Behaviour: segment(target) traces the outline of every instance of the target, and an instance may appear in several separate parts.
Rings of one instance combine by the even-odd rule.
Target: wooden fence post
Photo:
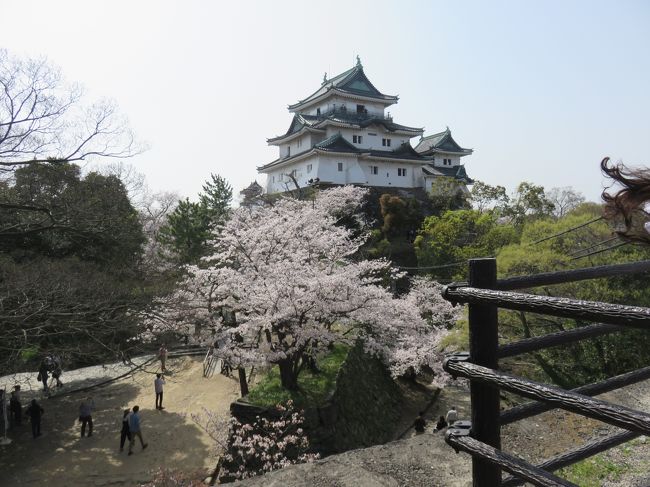
[[[475,364],[494,369],[498,369],[498,318],[497,307],[492,305],[477,305],[469,304],[469,323],[470,361]],[[500,432],[500,400],[498,387],[479,384],[472,382],[470,388],[472,416],[472,437],[497,449],[501,449]],[[496,282],[496,259],[490,258],[470,259],[469,264],[469,286],[486,289],[494,289]],[[472,458],[473,482],[473,487],[497,487],[501,485],[501,469],[497,466],[476,458]]]

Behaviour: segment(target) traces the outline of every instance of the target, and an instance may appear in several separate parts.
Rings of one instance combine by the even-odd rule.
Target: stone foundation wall
[[[350,351],[337,376],[336,388],[326,402],[321,407],[306,409],[305,414],[306,421],[305,429],[315,449],[324,456],[349,450],[384,443],[392,439],[395,425],[399,419],[402,400],[401,392],[380,360],[364,353],[361,345],[357,344]],[[241,422],[253,422],[257,416],[273,417],[274,411],[252,405],[241,399],[231,404],[231,414]]]

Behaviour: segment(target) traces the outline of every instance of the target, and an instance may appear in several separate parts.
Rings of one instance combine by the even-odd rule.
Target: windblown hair
[[[605,157],[601,162],[601,169],[606,176],[623,187],[613,195],[608,193],[606,189],[602,194],[602,198],[605,202],[604,215],[608,220],[623,224],[623,228],[616,232],[622,239],[650,244],[649,223],[650,215],[646,209],[650,203],[650,169],[628,169],[623,164],[609,165],[609,157]]]

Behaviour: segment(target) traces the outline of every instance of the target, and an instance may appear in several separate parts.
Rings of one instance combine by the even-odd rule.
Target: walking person
[[[41,417],[45,410],[37,403],[36,399],[33,399],[29,407],[27,408],[26,413],[30,418],[31,422],[33,438],[35,439],[39,436],[41,436]]]
[[[164,408],[162,404],[163,402],[163,387],[165,383],[164,377],[160,374],[156,374],[156,378],[154,381],[154,385],[156,398],[155,403],[157,410],[163,410]]]
[[[79,420],[81,423],[81,437],[83,438],[85,434],[86,426],[87,424],[89,428],[88,433],[88,437],[92,436],[93,427],[92,416],[92,412],[95,407],[93,399],[90,397],[88,397],[82,401],[79,408]]]
[[[49,393],[48,382],[49,377],[48,372],[48,368],[47,364],[45,360],[42,360],[39,367],[39,371],[38,373],[37,380],[42,382],[43,384],[43,388],[45,393]]]
[[[10,402],[10,416],[13,425],[20,426],[22,422],[22,406],[20,394],[20,385],[15,385],[14,389],[11,393]]]
[[[166,372],[166,365],[165,367],[167,355],[168,352],[165,344],[163,343],[160,348],[158,352],[158,357],[161,363],[161,370],[163,373]]]
[[[455,406],[452,406],[450,410],[447,413],[446,417],[446,421],[450,427],[455,421],[459,420],[458,419],[458,414]]]
[[[126,408],[123,413],[121,433],[120,442],[120,452],[123,452],[124,448],[125,441],[128,437],[130,443],[131,440],[131,435],[129,425],[131,410]]]
[[[52,376],[56,381],[56,387],[59,388],[63,386],[63,384],[60,378],[62,374],[62,368],[60,356],[56,355],[52,357]]]
[[[133,406],[133,410],[129,417],[129,428],[131,436],[129,446],[129,450],[128,455],[132,455],[136,436],[140,439],[141,445],[143,450],[147,448],[148,444],[144,442],[141,431],[140,424],[139,410],[139,406]]]

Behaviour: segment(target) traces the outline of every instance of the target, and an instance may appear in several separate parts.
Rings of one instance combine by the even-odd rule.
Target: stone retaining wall
[[[320,407],[306,409],[305,414],[306,421],[305,428],[314,448],[324,456],[349,450],[384,443],[391,440],[394,432],[394,426],[400,418],[400,410],[402,402],[401,392],[380,360],[364,353],[361,345],[357,344],[351,349],[338,374],[335,389],[329,398]],[[255,406],[241,399],[231,404],[231,414],[242,422],[253,422],[256,416],[273,417],[275,411]]]

